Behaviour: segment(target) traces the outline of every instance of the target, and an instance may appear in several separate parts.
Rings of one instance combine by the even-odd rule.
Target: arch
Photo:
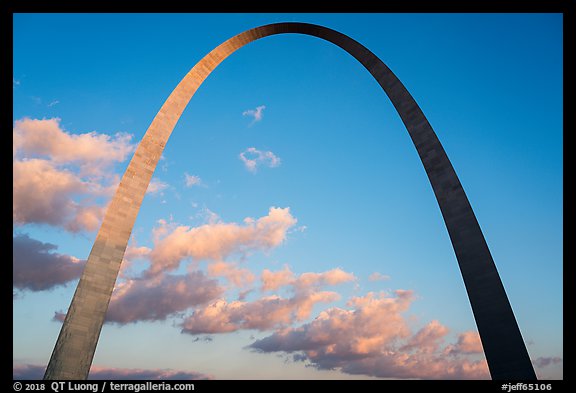
[[[228,56],[245,45],[261,38],[278,34],[293,33],[315,36],[339,46],[359,61],[378,82],[398,112],[417,150],[435,194],[458,261],[481,339],[492,379],[531,380],[536,378],[530,359],[504,288],[481,230],[471,206],[453,167],[434,131],[412,96],[387,66],[375,55],[361,44],[346,35],[322,26],[304,23],[291,22],[270,24],[248,30],[229,39],[210,52],[192,68],[171,93],[152,122],[136,150],[126,170],[107,210],[74,295],[45,373],[44,379],[83,379],[87,378],[110,299],[129,238],[148,185],[170,135],[190,99],[209,74]]]

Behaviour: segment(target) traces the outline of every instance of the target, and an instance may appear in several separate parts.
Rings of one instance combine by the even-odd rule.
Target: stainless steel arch
[[[459,180],[437,136],[415,101],[400,81],[378,57],[358,42],[341,33],[325,27],[306,23],[276,23],[251,29],[233,37],[218,46],[193,67],[172,92],[157,114],[135,152],[106,213],[73,298],[45,373],[44,379],[83,379],[87,378],[112,292],[130,235],[143,198],[167,140],[190,99],[209,74],[229,55],[246,44],[267,36],[288,33],[296,33],[318,37],[339,46],[359,61],[374,77],[389,97],[405,125],[422,161],[437,199],[461,270],[490,370],[493,379],[537,379],[510,304],[482,232]]]

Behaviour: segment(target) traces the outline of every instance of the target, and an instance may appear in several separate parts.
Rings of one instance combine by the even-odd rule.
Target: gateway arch
[[[72,300],[43,379],[86,379],[88,375],[110,299],[133,226],[152,176],[171,133],[192,96],[207,77],[224,59],[243,46],[261,38],[278,34],[293,33],[318,37],[342,48],[362,64],[382,87],[399,114],[417,150],[435,194],[457,258],[478,329],[492,379],[523,380],[535,380],[536,376],[509,301],[486,242],[471,206],[452,165],[434,131],[414,99],[395,75],[377,56],[355,40],[334,30],[318,25],[294,22],[269,24],[248,30],[229,39],[214,49],[193,67],[172,92],[154,119],[137,148],[126,170],[107,210]]]

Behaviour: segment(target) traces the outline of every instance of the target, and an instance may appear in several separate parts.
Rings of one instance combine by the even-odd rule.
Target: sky
[[[458,266],[437,202],[412,142],[387,96],[364,68],[340,48],[313,37],[287,34],[254,41],[230,56],[206,79],[186,108],[166,146],[136,220],[93,361],[90,378],[257,379],[485,379],[490,377]],[[13,377],[41,379],[104,212],[133,153],[164,100],[195,63],[223,41],[252,27],[275,22],[298,21],[319,24],[349,35],[381,58],[407,87],[437,133],[464,187],[488,243],[539,379],[563,379],[563,294],[562,14],[13,14]]]

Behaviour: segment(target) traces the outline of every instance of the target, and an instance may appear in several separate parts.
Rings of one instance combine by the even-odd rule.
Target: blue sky
[[[314,332],[316,316],[331,322],[389,300],[400,307],[380,321],[404,341],[405,351],[431,368],[471,362],[478,374],[448,374],[444,377],[483,377],[483,354],[463,348],[476,329],[457,263],[435,198],[410,138],[385,94],[365,69],[341,49],[313,37],[283,34],[253,42],[227,58],[198,89],[174,130],[134,226],[131,247],[142,247],[140,256],[129,259],[123,280],[134,280],[152,263],[150,253],[179,226],[187,226],[191,242],[195,226],[210,231],[220,228],[252,228],[245,218],[271,218],[271,208],[281,208],[282,238],[263,247],[260,237],[249,250],[233,248],[224,258],[201,257],[189,252],[168,275],[197,271],[221,290],[218,294],[154,320],[115,321],[104,325],[94,360],[94,373],[112,370],[121,373],[167,369],[215,378],[319,378],[430,377],[409,368],[382,364],[344,363],[345,353],[332,371],[326,357],[299,349],[288,351],[263,346],[302,331]],[[408,88],[434,128],[457,172],[483,230],[540,378],[563,378],[562,253],[562,16],[558,14],[15,14],[14,18],[13,113],[15,141],[14,211],[15,271],[13,325],[14,373],[35,372],[46,366],[61,325],[53,316],[67,309],[77,282],[79,260],[87,258],[104,208],[134,149],[167,96],[191,67],[221,42],[249,28],[273,22],[298,21],[321,24],[351,36],[380,57]],[[252,324],[231,312],[231,305],[250,311],[270,295],[291,300],[294,314],[303,308],[300,295],[310,299],[320,292],[331,299],[317,302],[303,318],[292,316],[275,324]],[[229,320],[223,329],[191,334],[181,332],[184,321],[194,321],[218,301]],[[31,266],[39,272],[49,263],[62,263],[69,273],[50,282],[26,273]],[[266,293],[263,272],[291,271],[292,282]],[[218,267],[252,273],[253,281],[234,284]],[[24,265],[16,246],[38,251],[37,265]],[[304,288],[302,273],[324,273],[313,286]],[[415,344],[419,332],[437,332],[433,342]],[[374,332],[363,332],[383,346],[393,345]],[[398,290],[413,291],[404,309]],[[146,298],[118,305],[136,310]],[[39,210],[33,195],[58,195],[43,199]],[[349,334],[358,333],[357,321],[351,319]],[[259,157],[254,171],[245,163]],[[99,158],[90,158],[100,142]]]

